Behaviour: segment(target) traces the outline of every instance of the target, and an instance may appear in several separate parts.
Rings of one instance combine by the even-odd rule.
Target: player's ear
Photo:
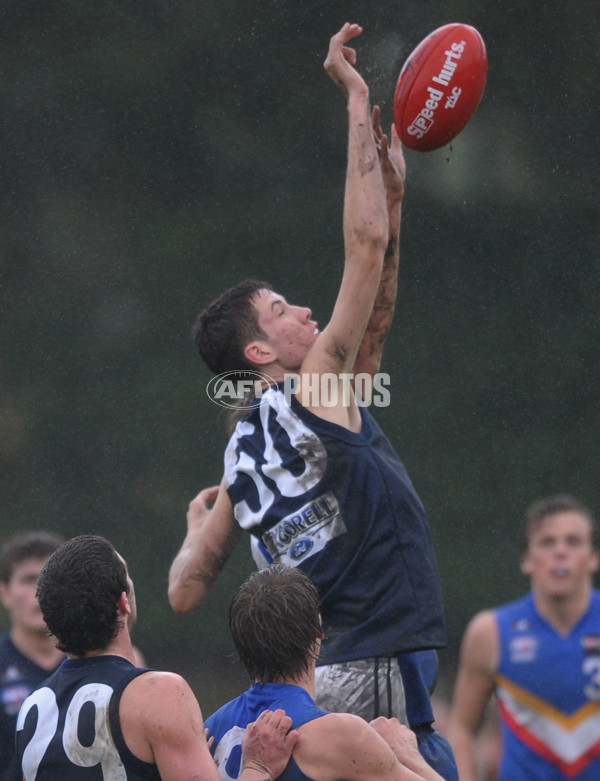
[[[266,365],[272,363],[276,357],[274,352],[267,341],[256,340],[247,344],[244,349],[244,355],[249,362],[256,365]]]
[[[522,556],[520,562],[520,568],[522,573],[527,576],[530,576],[532,570],[530,558],[528,552],[525,552]]]
[[[600,553],[598,550],[594,549],[591,556],[591,562],[590,570],[593,574],[598,571],[600,564]]]
[[[132,612],[127,593],[124,590],[120,595],[118,601],[118,605],[119,611],[125,615],[130,615]]]
[[[4,582],[0,582],[0,600],[6,609],[10,610],[11,605],[8,584]]]

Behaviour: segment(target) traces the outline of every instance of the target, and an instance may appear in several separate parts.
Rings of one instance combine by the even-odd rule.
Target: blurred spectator
[[[36,598],[36,589],[39,574],[46,561],[63,541],[59,536],[45,531],[34,531],[16,535],[5,543],[0,551],[0,598],[10,617],[10,630],[0,638],[0,781],[21,781],[15,750],[15,731],[18,711],[24,699],[56,669],[64,657],[64,653],[57,649],[54,640],[49,634]]]
[[[520,570],[531,579],[531,592],[521,599],[475,616],[467,628],[462,645],[460,664],[449,718],[448,733],[458,764],[461,781],[477,781],[482,777],[477,768],[476,737],[490,698],[496,692],[503,733],[503,747],[499,775],[500,781],[525,778],[535,781],[596,781],[600,778],[600,592],[593,588],[593,574],[598,570],[599,558],[595,536],[595,521],[590,510],[572,497],[560,495],[541,499],[528,508],[525,518],[524,550]]]

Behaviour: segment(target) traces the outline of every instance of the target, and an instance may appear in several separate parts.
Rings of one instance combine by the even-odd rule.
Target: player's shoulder
[[[590,604],[591,612],[595,618],[600,615],[600,589],[592,588],[591,591]]]
[[[298,728],[304,736],[315,731],[319,735],[320,740],[331,739],[337,742],[341,740],[350,742],[370,728],[367,722],[362,718],[353,714],[347,713],[337,713],[329,712],[307,722]]]
[[[190,686],[182,676],[174,672],[148,669],[141,672],[127,685],[126,692],[130,697],[134,697],[141,704],[148,702],[152,707],[156,706],[160,708],[168,702],[172,702],[182,698],[194,697]]]
[[[506,619],[511,620],[515,620],[519,617],[530,616],[536,612],[532,593],[530,592],[516,599],[502,604],[492,609],[497,621],[501,622]]]
[[[364,746],[365,740],[372,733],[372,729],[366,721],[360,717],[349,713],[327,713],[297,727],[300,738],[294,750],[294,757],[305,773],[310,777],[317,777],[310,774],[316,772],[313,768],[334,768],[338,766],[341,757],[346,757],[353,754],[358,746]]]
[[[11,654],[11,645],[8,631],[7,633],[0,635],[0,666]]]
[[[479,637],[487,633],[495,630],[497,626],[497,608],[491,608],[489,609],[485,609],[477,613],[472,617],[467,625],[465,636],[473,637],[471,636]]]
[[[464,634],[461,651],[462,656],[468,660],[488,659],[496,656],[499,643],[499,631],[496,609],[487,609],[479,612],[469,621]]]

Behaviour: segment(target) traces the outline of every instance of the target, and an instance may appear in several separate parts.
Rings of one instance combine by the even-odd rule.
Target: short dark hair
[[[231,601],[229,609],[229,625],[235,646],[240,658],[253,682],[283,682],[296,677],[309,669],[310,662],[315,659],[316,639],[322,637],[318,590],[302,570],[275,564],[254,573],[238,588]]]
[[[102,651],[117,634],[119,629],[118,600],[123,592],[129,593],[126,567],[113,545],[103,537],[95,535],[80,535],[67,541],[54,552],[43,567],[38,581],[37,596],[44,619],[51,634],[55,636],[58,649],[75,656],[82,656],[91,651]]]
[[[538,499],[526,508],[523,524],[523,546],[526,551],[532,535],[538,530],[545,519],[550,516],[566,512],[575,512],[583,516],[589,521],[591,533],[592,544],[594,548],[598,548],[597,525],[593,512],[587,506],[569,494],[557,494]]]
[[[192,330],[193,339],[201,357],[209,369],[216,375],[228,373],[234,378],[237,372],[242,372],[255,368],[244,355],[244,349],[248,343],[255,339],[265,339],[266,335],[259,327],[254,301],[260,290],[273,290],[268,282],[251,279],[240,283],[226,291],[204,309],[198,316]]]
[[[5,542],[0,551],[0,582],[8,583],[11,578],[16,567],[24,561],[32,559],[44,559],[49,557],[65,540],[57,534],[44,531],[29,531],[15,535]]]

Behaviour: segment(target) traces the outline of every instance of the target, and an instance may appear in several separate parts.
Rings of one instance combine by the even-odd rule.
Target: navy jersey
[[[104,655],[82,659],[66,659],[50,678],[26,699],[19,713],[17,725],[17,751],[26,781],[139,781],[144,779],[161,780],[156,765],[140,760],[129,751],[122,736],[119,720],[119,703],[123,690],[133,679],[148,670],[134,667],[128,660],[118,656]]]
[[[358,434],[315,416],[292,395],[288,404],[282,391],[272,387],[253,403],[247,415],[237,425],[225,453],[225,481],[238,524],[254,535],[261,552],[256,559],[302,567],[319,589],[325,638],[318,663],[326,664],[444,646],[446,642],[439,575],[428,522],[420,500],[400,459],[369,413],[361,407],[362,429]]]
[[[0,781],[21,781],[22,777],[15,750],[15,732],[18,712],[25,698],[53,672],[41,667],[24,655],[14,646],[9,634],[0,637]]]
[[[537,613],[532,595],[495,610],[500,640],[500,657],[496,683],[503,728],[504,748],[499,777],[503,781],[520,781],[526,778],[535,781],[596,781],[600,778],[600,593],[593,590],[590,608],[567,636],[562,636]]]
[[[257,719],[264,710],[282,708],[292,720],[293,729],[322,716],[328,712],[319,708],[305,689],[291,684],[268,683],[253,685],[242,695],[226,704],[207,719],[205,724],[215,741],[211,749],[222,779],[230,781],[239,777],[241,762],[241,745],[246,726]],[[282,774],[278,778],[282,781],[311,781],[301,770],[292,757]]]

